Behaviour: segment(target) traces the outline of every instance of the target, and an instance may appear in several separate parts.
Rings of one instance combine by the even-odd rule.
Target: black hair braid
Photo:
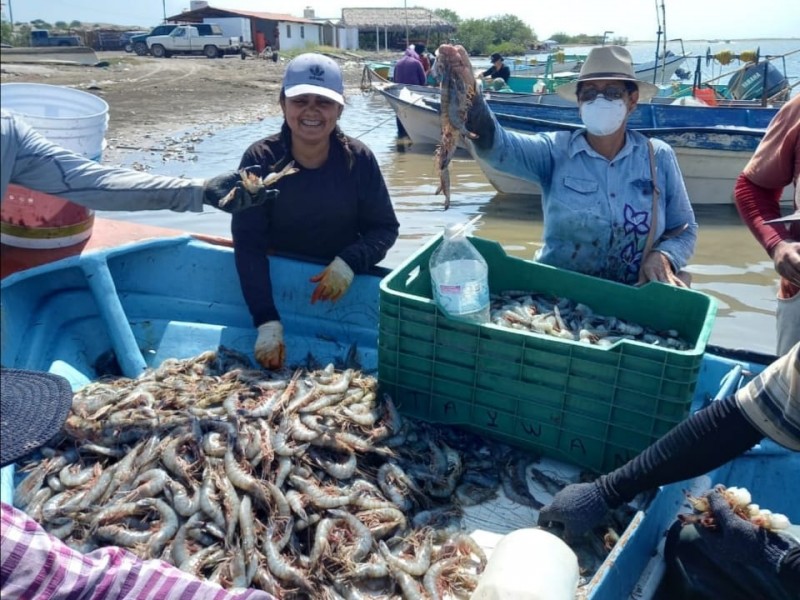
[[[348,172],[352,170],[354,166],[355,160],[353,152],[349,145],[348,139],[347,137],[337,124],[333,134],[342,147],[347,159]]]
[[[284,148],[284,154],[275,164],[270,167],[272,172],[279,172],[292,160],[291,149],[291,131],[285,119],[284,120],[280,132],[281,141]]]

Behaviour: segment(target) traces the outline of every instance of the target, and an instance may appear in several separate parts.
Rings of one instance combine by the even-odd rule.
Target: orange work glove
[[[341,298],[346,292],[352,282],[354,277],[354,273],[347,263],[337,256],[323,271],[310,278],[310,281],[318,284],[311,296],[311,303],[313,304],[318,300],[328,300],[334,302]]]
[[[258,335],[254,352],[256,360],[266,369],[274,370],[282,368],[285,359],[285,345],[283,339],[283,328],[280,321],[270,321],[263,324],[258,327]]]

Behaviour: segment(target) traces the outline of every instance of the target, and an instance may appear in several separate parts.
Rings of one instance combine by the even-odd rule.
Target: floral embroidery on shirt
[[[636,211],[631,205],[626,204],[624,208],[624,225],[626,234],[647,235],[650,228],[648,222],[648,211]]]
[[[650,230],[651,219],[648,211],[638,211],[629,204],[625,204],[623,212],[625,234],[632,237],[631,241],[623,247],[620,256],[620,260],[625,269],[624,282],[633,283],[637,281],[640,264],[643,259],[643,245]]]

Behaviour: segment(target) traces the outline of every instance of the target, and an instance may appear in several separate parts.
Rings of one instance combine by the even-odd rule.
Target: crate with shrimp
[[[493,310],[494,322],[480,326],[447,318],[433,302],[428,261],[442,236],[433,239],[381,281],[378,355],[380,387],[394,398],[403,413],[430,421],[462,426],[494,438],[596,471],[606,471],[628,460],[687,416],[716,311],[715,300],[704,293],[655,283],[633,287],[509,256],[498,243],[471,236],[470,240],[489,264],[489,287],[494,300],[525,308],[549,298],[556,308],[543,324],[526,328],[512,317],[501,323],[502,308]],[[559,323],[574,322],[576,312],[590,313],[600,325],[559,337]]]

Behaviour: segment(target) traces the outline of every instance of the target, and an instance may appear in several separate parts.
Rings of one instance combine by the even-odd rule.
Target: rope
[[[724,66],[730,64],[734,58],[733,53],[729,50],[724,50],[719,52],[714,55],[715,60],[720,64]]]
[[[393,112],[392,116],[388,117],[374,126],[358,134],[353,138],[357,139],[371,132],[396,118],[396,114]]]
[[[739,59],[744,62],[751,62],[755,63],[757,61],[758,53],[755,51],[741,51],[739,57]]]

